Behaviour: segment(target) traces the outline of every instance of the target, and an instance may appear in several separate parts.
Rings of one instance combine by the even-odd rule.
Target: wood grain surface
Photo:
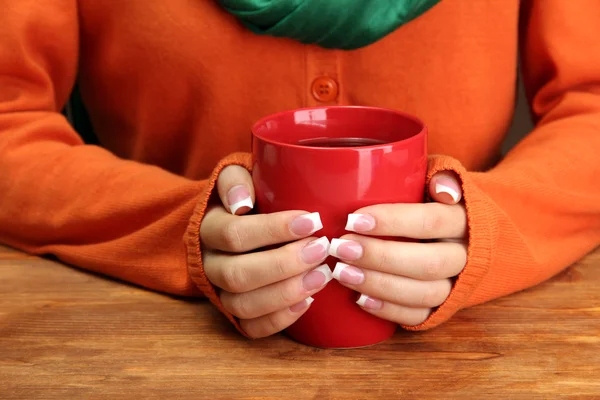
[[[254,341],[243,339],[212,306],[202,300],[190,301],[168,297],[0,246],[0,399],[370,399],[455,399],[509,399],[600,398],[600,249],[551,280],[535,288],[460,312],[451,321],[431,331],[415,333],[400,331],[389,341],[373,347],[351,350],[322,350],[300,345],[281,335]]]

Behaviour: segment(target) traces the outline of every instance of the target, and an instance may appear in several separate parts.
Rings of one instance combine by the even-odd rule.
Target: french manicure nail
[[[306,291],[312,291],[320,288],[324,286],[333,279],[331,269],[325,264],[322,265],[307,273],[303,278],[303,286]]]
[[[319,212],[302,215],[295,218],[290,224],[290,228],[291,232],[298,236],[308,236],[323,228],[323,226]]]
[[[349,214],[348,216],[347,223],[345,229],[349,231],[360,232],[366,232],[372,230],[375,226],[375,222],[374,218],[370,215],[362,214]]]
[[[363,250],[362,246],[358,243],[350,240],[340,239],[332,239],[331,244],[329,248],[329,254],[334,257],[346,260],[352,261],[361,258],[363,254]]]
[[[382,308],[384,303],[380,300],[371,297],[364,294],[361,294],[360,298],[355,302],[362,307],[373,310],[378,310]]]
[[[238,210],[243,207],[253,208],[253,203],[249,192],[246,186],[242,185],[238,185],[231,188],[227,194],[227,202],[228,202],[231,214],[235,215]]]
[[[435,190],[436,194],[444,193],[450,195],[454,202],[458,202],[459,198],[459,194],[456,190],[451,187],[438,182],[435,186]]]
[[[354,285],[362,284],[364,282],[365,278],[364,274],[362,270],[358,268],[344,263],[338,262],[332,274],[335,279],[343,283]]]
[[[300,302],[289,307],[290,311],[295,312],[300,312],[304,310],[310,306],[314,301],[314,298],[313,298],[309,296],[309,297],[305,299]]]
[[[308,264],[313,264],[319,262],[323,260],[327,257],[330,244],[328,238],[324,236],[316,240],[310,242],[303,247],[301,251],[301,256],[304,262]]]

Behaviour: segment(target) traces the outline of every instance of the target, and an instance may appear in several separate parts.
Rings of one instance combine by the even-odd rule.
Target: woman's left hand
[[[362,294],[357,302],[364,310],[381,318],[408,326],[418,325],[426,320],[434,308],[442,304],[451,292],[453,280],[464,268],[467,260],[467,222],[466,209],[461,201],[462,193],[460,184],[453,173],[441,172],[433,176],[428,187],[433,202],[422,204],[384,204],[362,208],[350,215],[346,229],[358,233],[346,235],[332,241],[329,254],[340,259],[334,271],[334,276],[341,284]],[[412,242],[384,240],[368,236],[410,238],[427,242]]]

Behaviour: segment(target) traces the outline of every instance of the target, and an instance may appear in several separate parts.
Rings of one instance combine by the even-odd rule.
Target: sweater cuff
[[[187,256],[188,270],[192,280],[202,292],[233,324],[244,336],[247,336],[240,326],[239,322],[232,314],[225,310],[220,300],[216,287],[212,285],[206,276],[203,266],[202,259],[202,250],[200,240],[200,227],[207,208],[211,203],[217,201],[215,188],[218,176],[225,167],[232,165],[238,165],[245,168],[251,173],[252,167],[252,156],[248,153],[234,153],[223,159],[217,165],[209,179],[191,218],[186,232],[185,239],[187,250]]]
[[[476,185],[474,181],[459,161],[447,156],[430,156],[426,187],[429,187],[429,182],[436,173],[444,171],[454,172],[458,176],[462,187],[463,197],[467,211],[468,227],[468,256],[466,266],[456,279],[452,290],[445,302],[431,313],[427,320],[417,326],[401,326],[405,329],[413,331],[430,329],[439,325],[448,320],[465,305],[488,271],[492,262],[492,247],[498,232],[497,222],[492,217],[492,206],[488,198]]]

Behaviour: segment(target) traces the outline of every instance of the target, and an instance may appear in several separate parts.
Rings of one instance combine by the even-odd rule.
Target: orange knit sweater
[[[600,240],[600,29],[598,23],[600,4],[597,0],[493,0],[479,1],[445,0],[421,17],[373,45],[351,52],[326,50],[285,39],[255,36],[210,0],[52,1],[0,1],[0,242],[37,254],[53,254],[65,262],[157,290],[180,295],[206,295],[221,306],[202,270],[198,230],[218,170],[232,162],[249,167],[250,125],[258,118],[277,111],[321,104],[384,106],[416,114],[429,124],[431,157],[430,174],[448,169],[460,174],[468,213],[470,241],[468,262],[448,299],[418,330],[438,325],[460,309],[529,287],[550,277],[594,248]],[[510,123],[514,106],[519,42],[525,83],[536,122],[535,130],[499,163],[500,145]],[[85,145],[60,112],[77,80],[102,147]],[[329,77],[338,85],[338,94],[329,102],[311,92],[311,82],[320,77]]]

